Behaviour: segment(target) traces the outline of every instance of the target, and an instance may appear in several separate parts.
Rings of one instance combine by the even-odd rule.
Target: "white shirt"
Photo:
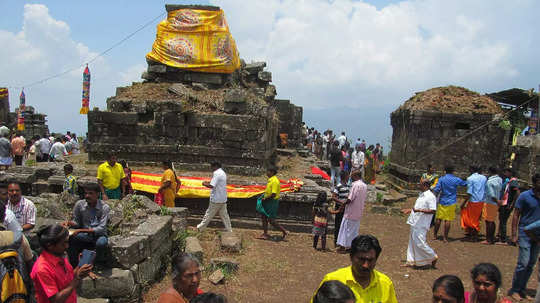
[[[363,166],[365,157],[364,153],[361,151],[356,151],[356,150],[352,153],[351,157],[352,161],[352,166],[355,168],[359,168]]]
[[[213,176],[209,184],[212,185],[210,196],[210,202],[217,203],[227,203],[227,191],[226,187],[227,183],[227,177],[224,171],[220,168],[213,172]]]
[[[53,159],[58,160],[64,159],[63,158],[63,156],[68,154],[67,153],[65,146],[61,142],[57,142],[55,143],[54,143],[50,150],[50,155]]]
[[[339,143],[339,147],[341,148],[345,143],[347,139],[346,136],[342,135],[337,139]]]
[[[406,223],[414,227],[421,228],[429,229],[431,222],[433,214],[428,214],[421,212],[416,212],[412,211]],[[436,198],[434,194],[429,190],[421,193],[415,202],[414,209],[423,209],[436,210]]]
[[[38,146],[39,147],[42,154],[49,154],[49,152],[51,148],[51,143],[48,138],[42,138],[37,142]]]
[[[9,230],[15,232],[22,232],[22,228],[17,219],[15,215],[11,210],[7,209],[6,209],[5,213],[4,224],[7,230]]]

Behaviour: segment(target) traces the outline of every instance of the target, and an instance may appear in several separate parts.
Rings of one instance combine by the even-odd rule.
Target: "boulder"
[[[222,250],[225,250],[231,252],[239,252],[242,248],[242,237],[237,234],[233,232],[224,232],[220,234],[220,246]]]
[[[123,268],[128,269],[132,267],[132,266],[141,262],[152,254],[150,243],[148,236],[137,236],[133,235],[128,237],[122,236],[113,236],[109,238],[109,242],[113,259],[115,263],[119,264]]]
[[[156,203],[146,196],[144,195],[135,195],[131,194],[126,196],[121,200],[121,203],[125,205],[127,203],[136,203],[147,209],[148,211],[152,213],[157,214],[160,212],[161,208]]]
[[[133,235],[138,236],[147,236],[150,240],[150,246],[152,251],[158,250],[166,241],[170,241],[172,230],[172,216],[166,216],[150,215],[144,223],[140,224],[132,233]]]
[[[77,296],[77,302],[80,303],[109,303],[110,301],[109,299],[105,298],[101,298],[89,299]]]
[[[135,283],[133,275],[131,271],[117,268],[113,268],[97,272],[98,278],[94,280],[88,277],[84,278],[81,283],[78,293],[81,296],[87,298],[129,298],[138,295],[136,292],[138,288]]]
[[[209,276],[208,280],[215,285],[219,284],[225,277],[221,269],[217,269]]]
[[[227,267],[234,271],[238,270],[240,263],[234,259],[233,258],[223,257],[219,257],[217,258],[213,258],[210,260],[210,264],[212,268],[223,267]]]
[[[375,205],[371,207],[371,212],[374,213],[383,214],[387,214],[388,212],[388,208],[385,206]]]
[[[202,246],[201,245],[199,241],[196,237],[187,237],[186,240],[185,249],[185,253],[188,253],[193,255],[194,256],[202,263],[204,255]]]

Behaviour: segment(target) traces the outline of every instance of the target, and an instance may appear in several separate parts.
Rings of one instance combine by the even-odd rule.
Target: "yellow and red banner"
[[[230,33],[223,10],[216,11],[193,9],[181,9],[168,12],[167,18],[158,24],[156,38],[151,51],[145,56],[149,59],[170,66],[199,72],[218,73],[231,73],[240,67],[240,61],[235,41]]]
[[[0,99],[5,98],[7,98],[9,94],[8,92],[8,88],[0,88]]]
[[[210,194],[210,189],[202,185],[202,181],[210,181],[210,178],[200,177],[186,177],[182,176],[177,178],[181,181],[181,186],[177,194],[178,197],[183,198],[209,198]],[[161,183],[161,174],[155,174],[133,171],[131,177],[131,185],[133,189],[150,193],[157,193]],[[249,198],[254,197],[263,193],[266,187],[265,185],[241,185],[227,184],[227,194],[228,198]],[[280,180],[281,184],[281,192],[294,192],[299,190],[304,183],[298,179],[289,179],[288,181]]]

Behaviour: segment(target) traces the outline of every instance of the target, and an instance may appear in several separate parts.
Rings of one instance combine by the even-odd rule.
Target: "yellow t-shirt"
[[[118,188],[122,179],[126,177],[123,166],[116,162],[114,166],[110,166],[108,162],[106,161],[99,166],[97,172],[97,179],[102,181],[103,186],[107,189],[112,190]]]
[[[271,197],[272,193],[274,193],[275,194],[274,199],[279,199],[280,195],[280,190],[281,188],[279,179],[274,175],[268,179],[268,182],[265,190],[264,197],[265,198]]]
[[[391,303],[398,303],[393,284],[389,277],[382,273],[375,270],[373,270],[370,284],[364,289],[354,278],[352,271],[352,267],[348,266],[327,274],[321,282],[321,284],[327,281],[336,280],[341,282],[349,287],[355,295],[357,303],[368,303],[372,302]],[[311,301],[313,303],[313,297]]]

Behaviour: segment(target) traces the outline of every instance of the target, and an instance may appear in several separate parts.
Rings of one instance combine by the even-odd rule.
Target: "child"
[[[72,175],[73,171],[73,166],[70,164],[66,164],[63,169],[64,169],[65,179],[63,187],[63,191],[67,191],[69,193],[73,195],[77,194],[77,185],[76,178]]]
[[[123,168],[124,172],[126,176],[126,194],[133,194],[134,192],[131,183],[131,178],[132,172],[128,165],[128,163],[124,160],[119,161],[119,162]]]
[[[335,218],[334,237],[334,243],[336,248],[338,247],[337,243],[337,239],[339,234],[341,224],[343,217],[343,213],[344,207],[342,207],[346,201],[349,195],[350,188],[349,181],[349,173],[346,171],[342,171],[340,175],[340,180],[339,184],[335,187],[334,192],[332,197],[332,201],[334,201]]]
[[[337,210],[333,210],[328,206],[327,199],[327,195],[324,191],[318,194],[317,199],[314,204],[313,211],[313,248],[318,250],[317,248],[319,237],[321,238],[321,250],[326,251],[326,240],[327,226],[329,214],[335,214],[341,211],[342,207]]]

